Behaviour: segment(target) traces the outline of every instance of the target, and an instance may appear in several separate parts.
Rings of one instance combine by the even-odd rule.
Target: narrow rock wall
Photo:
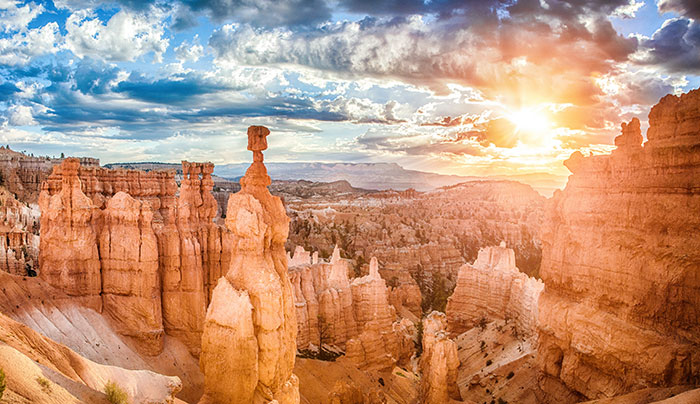
[[[643,146],[639,120],[622,125],[622,135],[616,139],[617,150],[608,155],[585,157],[577,152],[565,163],[572,173],[564,192],[555,192],[542,233],[543,251],[541,274],[546,286],[539,302],[539,336],[538,359],[544,375],[543,386],[549,379],[562,381],[569,388],[591,399],[619,395],[642,387],[700,383],[700,239],[697,232],[700,227],[700,91],[696,90],[679,97],[668,95],[652,108],[649,117],[648,141]]]
[[[505,242],[498,247],[487,247],[480,250],[474,264],[465,264],[460,269],[456,288],[448,300],[446,311],[449,329],[453,333],[461,333],[477,325],[481,322],[507,318],[514,321],[519,332],[526,336],[533,336],[537,334],[538,300],[544,287],[543,283],[519,271],[515,264],[514,250],[505,247]]]
[[[287,259],[284,247],[289,231],[289,219],[280,198],[272,196],[267,189],[270,179],[262,162],[262,151],[268,146],[265,137],[270,133],[267,128],[254,126],[248,129],[249,142],[248,149],[254,152],[254,161],[241,181],[242,190],[231,196],[228,203],[226,224],[232,235],[233,246],[231,262],[225,277],[219,279],[207,312],[202,343],[201,367],[205,376],[205,392],[200,404],[257,403],[273,403],[286,404],[299,403],[298,379],[292,372],[295,360],[297,328],[292,287],[287,274]]]
[[[211,194],[213,164],[183,162],[183,178],[179,193],[173,172],[124,170],[111,170],[90,165],[82,166],[80,160],[68,158],[55,167],[44,185],[38,202],[41,210],[40,275],[51,284],[85,300],[90,307],[101,310],[103,304],[122,334],[138,338],[146,352],[157,353],[162,347],[162,332],[180,338],[196,356],[199,352],[206,309],[216,279],[223,275],[221,268],[227,266],[231,258],[230,232],[213,221],[216,211],[216,202]]]

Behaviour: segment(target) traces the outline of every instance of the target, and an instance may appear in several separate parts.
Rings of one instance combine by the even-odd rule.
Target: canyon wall
[[[611,397],[645,387],[700,383],[700,239],[697,232],[700,227],[700,91],[696,90],[681,96],[668,95],[652,108],[649,117],[648,141],[643,145],[639,119],[622,125],[622,134],[614,141],[618,147],[612,154],[586,157],[577,151],[564,163],[573,174],[563,192],[555,192],[542,233],[543,251],[541,275],[546,287],[539,301],[539,335],[538,358],[544,376],[540,381],[544,389],[553,380],[560,380],[569,388],[589,398]]]
[[[287,259],[284,247],[289,231],[289,219],[280,198],[272,196],[266,187],[271,183],[263,162],[262,150],[268,148],[265,138],[269,133],[268,128],[252,126],[248,130],[249,141],[248,149],[254,152],[254,161],[241,181],[242,190],[231,196],[228,203],[226,225],[232,234],[233,253],[230,265],[224,277],[220,278],[212,294],[212,301],[208,308],[202,341],[201,367],[205,377],[205,391],[200,404],[263,403],[295,404],[300,402],[297,377],[292,373],[295,361],[297,328],[292,287],[287,274]]]
[[[166,333],[180,338],[194,354],[198,354],[206,309],[215,282],[222,274],[221,267],[227,267],[231,257],[228,231],[213,222],[217,207],[212,194],[211,163],[182,163],[184,173],[179,193],[173,172],[154,171],[150,172],[83,166],[79,159],[67,158],[57,165],[42,187],[39,204],[42,213],[39,261],[41,277],[98,311],[105,310],[120,332],[138,340],[146,352],[157,353],[162,349],[162,334]]]
[[[288,249],[301,244],[308,250],[318,251],[321,257],[328,257],[337,243],[349,259],[355,259],[355,275],[367,274],[369,257],[376,257],[382,265],[381,274],[395,291],[392,301],[405,307],[418,316],[433,309],[443,311],[445,300],[454,286],[461,266],[476,259],[479,248],[488,245],[496,245],[504,239],[514,250],[518,267],[528,275],[535,276],[539,267],[541,250],[538,236],[545,199],[530,187],[513,181],[496,181],[487,180],[470,182],[429,192],[392,192],[357,194],[349,193],[307,199],[292,197],[285,199],[292,219]],[[415,300],[415,290],[420,290],[419,302]]]
[[[423,335],[422,340],[423,352],[420,358],[421,380],[421,402],[428,403],[448,403],[452,400],[462,400],[457,384],[458,368],[460,364],[458,353],[457,344],[450,339],[446,330],[447,324],[446,314],[434,311],[423,320]]]
[[[542,282],[519,271],[515,264],[515,252],[506,246],[504,241],[499,247],[482,247],[474,264],[465,264],[460,269],[456,288],[448,300],[446,312],[450,332],[458,334],[478,325],[498,319],[508,319],[514,321],[517,331],[525,336],[532,336],[537,334],[538,302],[544,286]]]
[[[410,320],[400,319],[390,301],[390,290],[380,275],[377,259],[372,257],[369,275],[351,280],[348,275],[352,270],[350,262],[340,257],[340,249],[336,247],[329,262],[317,262],[315,257],[301,248],[296,249],[293,257],[288,258],[290,267],[289,272],[294,294],[299,334],[297,340],[297,345],[300,351],[317,351],[324,346],[331,350],[339,349],[346,352],[348,358],[360,368],[378,370],[389,368],[399,362],[406,363],[414,351],[413,337],[416,329]]]
[[[35,268],[38,263],[39,243],[39,226],[40,214],[36,205],[26,204],[20,201],[5,188],[0,187],[0,270],[15,275],[35,275]]]

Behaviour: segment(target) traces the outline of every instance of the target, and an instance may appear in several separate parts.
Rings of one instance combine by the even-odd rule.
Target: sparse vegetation
[[[105,384],[104,391],[107,397],[107,400],[112,404],[129,404],[128,396],[126,392],[116,382],[110,381]]]
[[[489,359],[488,361],[487,359],[486,366],[489,366],[493,363],[491,359]]]
[[[505,400],[501,398],[498,398],[498,404],[507,404],[509,403]]]
[[[486,345],[485,341],[481,340],[480,343],[480,348],[481,352],[484,352],[484,350],[486,346]]]
[[[512,371],[510,371],[506,377],[508,379],[512,379],[510,378],[514,377],[514,372]]]
[[[37,376],[36,379],[37,383],[41,386],[42,390],[46,393],[50,393],[51,391],[51,382],[47,379],[41,376]]]
[[[6,388],[5,374],[3,369],[1,367],[0,369],[0,399],[1,399],[3,395]]]
[[[479,319],[478,323],[478,327],[483,331],[485,330],[488,324],[488,320],[484,317],[483,316]]]
[[[423,325],[422,318],[421,320],[417,325],[417,338],[415,342],[416,352],[416,357],[420,357],[422,355],[423,349],[422,343],[423,331]]]

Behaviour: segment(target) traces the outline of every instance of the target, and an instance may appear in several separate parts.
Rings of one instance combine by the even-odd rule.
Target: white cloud
[[[18,2],[10,1],[0,1],[0,29],[5,32],[10,32],[23,31],[27,29],[28,24],[44,11],[44,7],[41,5],[36,5],[33,3],[27,4],[21,7],[17,7]]]
[[[55,22],[51,22],[42,27],[19,32],[7,38],[0,38],[0,63],[10,65],[23,65],[29,62],[32,57],[39,56],[44,54],[57,52],[60,48],[59,42],[61,37],[58,26]]]
[[[8,116],[9,124],[15,126],[28,126],[37,124],[33,117],[32,108],[28,106],[22,105],[12,105],[8,110]]]
[[[73,53],[81,58],[87,56],[112,61],[133,61],[146,54],[153,52],[155,62],[160,62],[169,44],[169,39],[164,37],[164,28],[159,18],[148,18],[144,15],[139,15],[123,10],[116,13],[105,25],[92,13],[85,11],[78,11],[72,14],[66,21],[66,45]]]
[[[204,52],[204,48],[199,44],[198,35],[195,35],[191,43],[187,41],[183,41],[179,46],[175,48],[175,52],[177,59],[184,63],[189,61],[194,62],[198,60],[203,56]]]

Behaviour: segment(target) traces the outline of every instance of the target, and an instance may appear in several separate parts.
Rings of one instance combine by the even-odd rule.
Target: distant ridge
[[[546,196],[551,196],[555,189],[562,188],[566,181],[566,177],[561,177],[546,173],[540,173],[506,176],[471,176],[447,175],[407,169],[395,163],[326,163],[296,162],[284,163],[266,162],[268,173],[273,180],[290,181],[304,180],[308,181],[330,183],[338,181],[346,181],[353,187],[369,190],[392,190],[402,191],[408,189],[414,189],[418,191],[427,191],[470,181],[504,179],[517,181],[531,185],[533,189]],[[106,164],[105,167],[138,169],[147,171],[175,169],[176,173],[181,173],[181,165],[176,163],[138,162],[136,163],[118,163]],[[214,175],[235,181],[245,174],[249,163],[215,165]]]

